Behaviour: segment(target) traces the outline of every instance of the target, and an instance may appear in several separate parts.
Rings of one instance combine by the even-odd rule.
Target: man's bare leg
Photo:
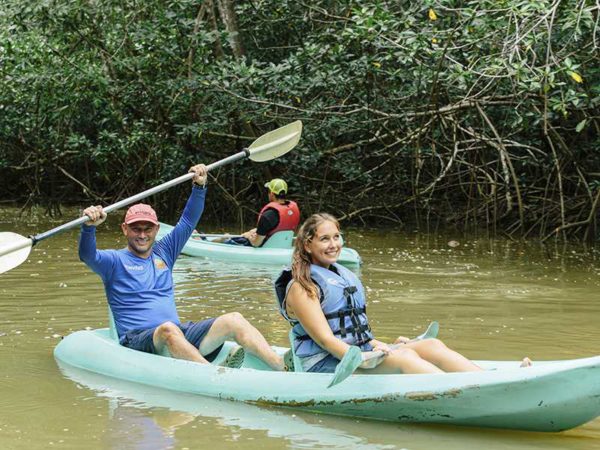
[[[153,342],[156,350],[159,352],[166,346],[171,354],[174,358],[188,360],[203,363],[208,363],[208,362],[193,345],[189,343],[178,326],[171,322],[165,322],[156,328],[153,335]]]
[[[273,369],[279,371],[284,370],[284,365],[283,358],[274,352],[267,342],[263,335],[253,326],[239,313],[233,312],[217,317],[210,329],[202,341],[199,348],[201,354],[207,355],[223,344],[227,340],[233,340],[243,347],[245,351],[256,356],[265,362]]]

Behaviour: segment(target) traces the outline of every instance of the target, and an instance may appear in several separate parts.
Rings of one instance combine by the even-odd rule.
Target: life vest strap
[[[361,337],[357,340],[362,343],[354,345],[362,345],[362,344],[370,341],[370,337],[366,336],[366,332],[370,332],[371,328],[369,324],[362,324],[357,327],[353,329],[353,333],[358,337]],[[309,335],[300,335],[296,334],[295,337],[297,340],[302,341],[313,340]],[[342,335],[341,330],[332,333],[335,335]]]
[[[366,312],[366,308],[364,307],[360,307],[358,308],[344,309],[331,313],[325,314],[326,319],[333,319],[338,318],[355,315],[356,314],[361,314]]]

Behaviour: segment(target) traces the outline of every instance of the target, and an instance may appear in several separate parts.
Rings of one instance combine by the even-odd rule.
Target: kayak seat
[[[303,367],[300,358],[295,354],[294,350],[295,332],[291,328],[288,335],[290,345],[290,349],[284,354],[284,363],[288,372],[304,372]]]
[[[293,243],[293,237],[294,239],[293,231],[289,230],[285,231],[280,231],[275,233],[268,238],[261,248],[291,248]]]
[[[119,341],[118,336],[116,329],[116,325],[115,324],[113,315],[110,306],[108,306],[109,329],[109,337],[113,340],[117,342]]]

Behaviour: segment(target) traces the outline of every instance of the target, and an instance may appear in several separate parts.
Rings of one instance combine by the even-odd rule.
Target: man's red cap
[[[141,222],[143,221],[152,223],[158,225],[158,220],[157,215],[153,208],[149,205],[140,203],[130,207],[127,212],[125,216],[124,223],[128,225],[137,222]]]

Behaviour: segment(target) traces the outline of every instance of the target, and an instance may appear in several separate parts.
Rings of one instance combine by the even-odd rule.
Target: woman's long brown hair
[[[326,213],[318,213],[312,215],[303,223],[298,232],[295,241],[292,259],[292,278],[300,284],[311,298],[318,299],[319,297],[317,288],[311,279],[310,268],[312,261],[311,257],[305,247],[315,236],[318,227],[323,223],[328,221],[333,223],[339,231],[340,228],[339,223],[335,217]]]

